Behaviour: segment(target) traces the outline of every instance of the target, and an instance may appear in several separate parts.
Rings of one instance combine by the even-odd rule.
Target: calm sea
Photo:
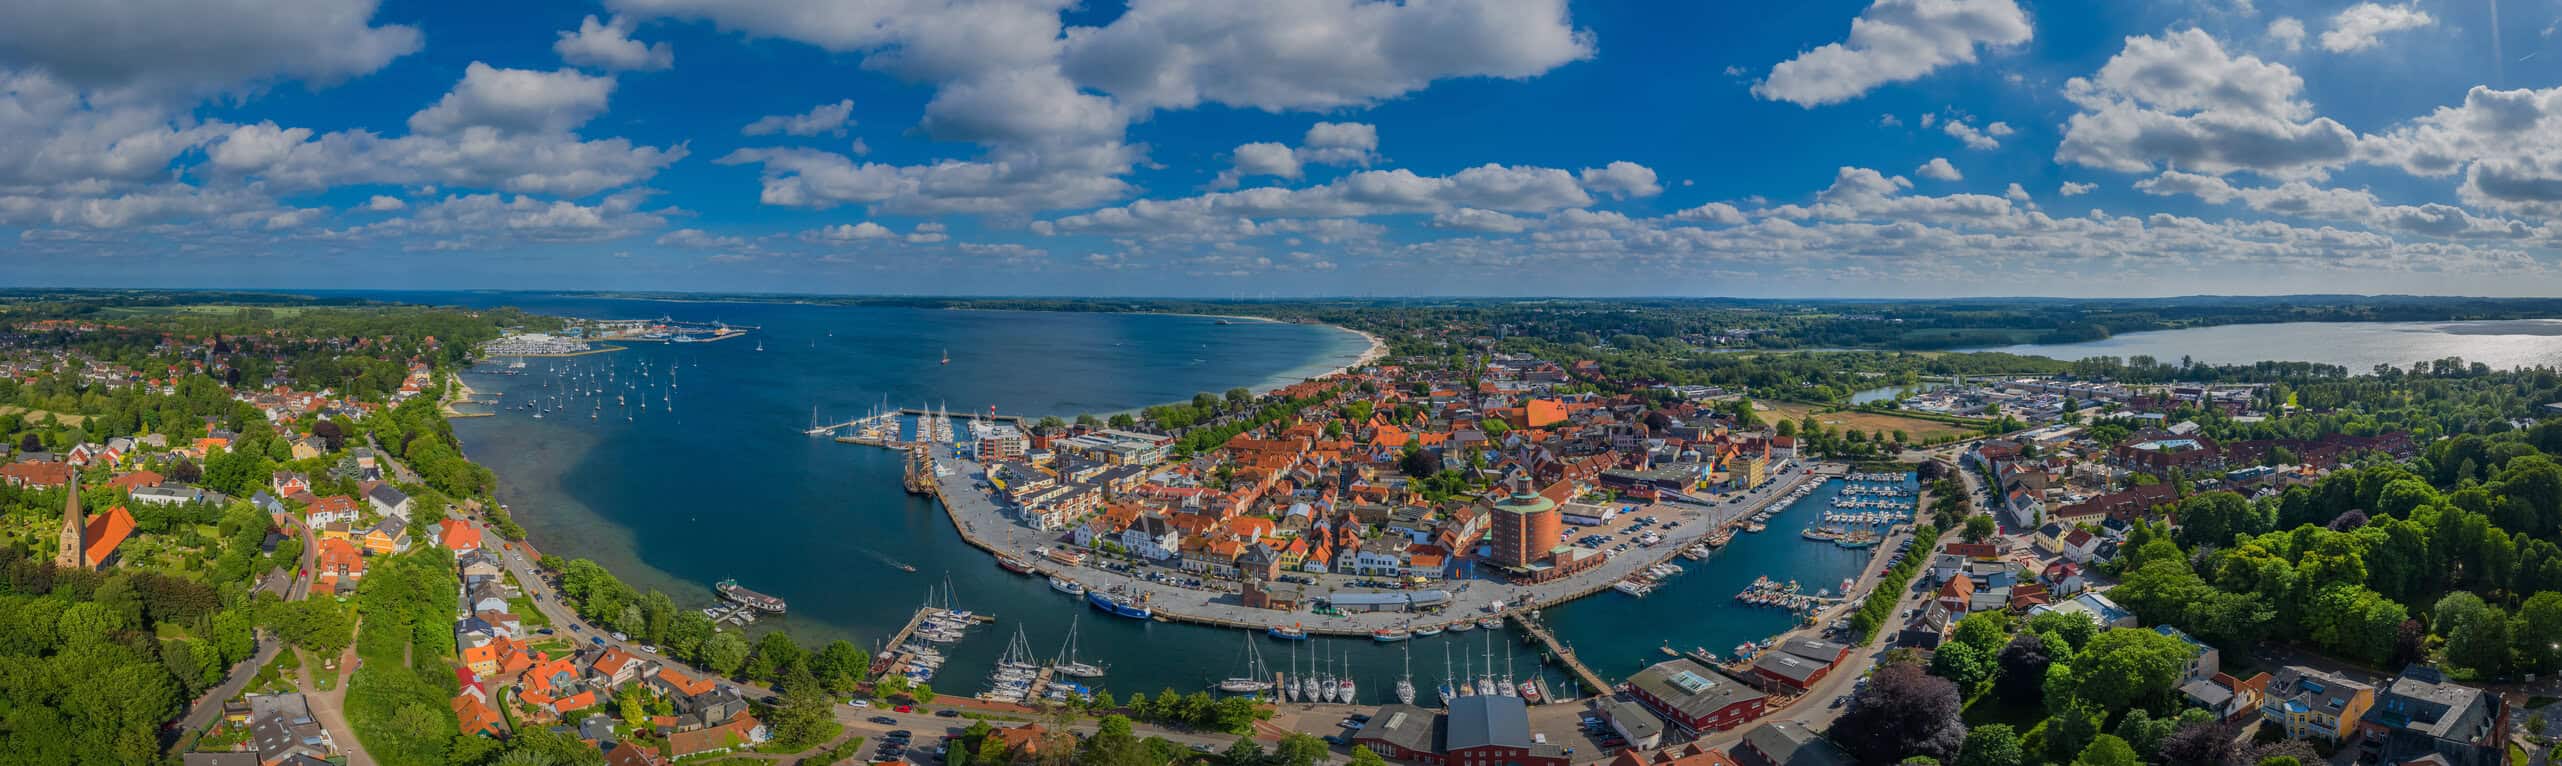
[[[2131,333],[2093,342],[2065,344],[2028,344],[1981,349],[2070,360],[2099,356],[2149,355],[2172,364],[2184,357],[2207,363],[2239,364],[2263,361],[2297,361],[2342,365],[2354,373],[2364,373],[2380,363],[2401,366],[2453,356],[2503,369],[2525,366],[2562,366],[2562,319],[2451,322],[2295,323],[2229,325],[2166,331]]]
[[[540,420],[519,409],[455,422],[469,455],[498,472],[501,496],[543,551],[598,560],[637,587],[665,590],[689,607],[712,604],[708,584],[725,576],[791,601],[791,613],[755,627],[786,630],[807,643],[845,637],[869,648],[900,626],[929,590],[948,581],[962,606],[1001,619],[955,647],[935,687],[943,692],[974,693],[1017,627],[1040,655],[1054,654],[1073,619],[1080,627],[1084,658],[1109,665],[1103,687],[1117,692],[1194,689],[1242,670],[1249,640],[1276,671],[1326,655],[1335,671],[1350,666],[1369,702],[1385,701],[1410,652],[1417,684],[1427,699],[1442,676],[1443,656],[1482,669],[1488,654],[1528,675],[1538,664],[1534,649],[1517,647],[1505,658],[1510,632],[1457,634],[1395,646],[1360,640],[1281,642],[1247,632],[1110,619],[1050,590],[1044,580],[1007,574],[958,539],[938,508],[900,492],[898,454],[802,435],[813,415],[840,421],[887,402],[1038,416],[1113,412],[1241,386],[1275,386],[1346,364],[1367,346],[1359,337],[1330,328],[1153,315],[997,312],[616,300],[531,294],[403,293],[384,297],[602,318],[666,317],[761,327],[748,337],[715,343],[634,345],[622,352],[529,362],[518,374],[469,373],[467,381],[504,402],[544,401],[558,408]],[[1829,502],[1829,486],[1773,522],[1771,533],[1746,536],[1645,601],[1610,592],[1549,613],[1561,636],[1614,676],[1642,666],[1665,641],[1720,651],[1785,628],[1784,614],[1735,606],[1733,594],[1758,574],[1803,579],[1812,590],[1853,574],[1864,555],[1798,539],[1794,532]]]

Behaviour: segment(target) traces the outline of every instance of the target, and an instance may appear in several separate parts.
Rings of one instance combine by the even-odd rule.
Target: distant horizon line
[[[1226,297],[1189,295],[964,294],[958,293],[860,293],[662,289],[480,288],[217,287],[42,286],[0,285],[0,292],[58,291],[78,292],[222,293],[297,294],[463,293],[855,299],[952,300],[1184,301],[1213,303],[1274,304],[1328,301],[1687,301],[1884,303],[2011,300],[2045,302],[2324,299],[2474,300],[2512,302],[2562,300],[2562,296],[2504,296],[2410,293],[2193,293],[2157,296],[2086,296],[2010,295],[1883,297],[1683,295],[1313,295],[1282,297]]]

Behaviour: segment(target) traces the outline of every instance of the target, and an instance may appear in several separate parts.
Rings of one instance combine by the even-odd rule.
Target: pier
[[[1516,611],[1508,614],[1522,630],[1544,646],[1553,658],[1573,675],[1581,686],[1591,694],[1606,694],[1612,687],[1602,676],[1580,660],[1571,648],[1565,645],[1543,626],[1530,618],[1527,612]]]

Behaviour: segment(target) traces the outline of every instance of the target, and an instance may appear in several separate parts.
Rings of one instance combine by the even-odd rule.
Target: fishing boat
[[[1476,626],[1473,622],[1465,620],[1461,620],[1447,626],[1449,631],[1454,632],[1466,632],[1475,630]]]
[[[739,585],[735,579],[724,579],[715,583],[715,592],[723,598],[766,612],[781,613],[786,611],[787,605],[783,599],[747,589]]]
[[[1268,628],[1266,634],[1273,638],[1294,641],[1308,639],[1308,633],[1301,627],[1296,625],[1288,626],[1280,626],[1276,625]]]
[[[1411,636],[1410,632],[1404,629],[1394,628],[1375,630],[1372,634],[1375,641],[1386,643],[1407,641]]]
[[[1503,621],[1501,617],[1488,617],[1477,621],[1477,627],[1489,630],[1495,630],[1500,629],[1503,625]]]
[[[1542,696],[1539,690],[1532,680],[1524,680],[1519,682],[1518,687],[1519,696],[1527,702],[1534,704],[1541,702]]]
[[[1133,600],[1120,596],[1089,589],[1085,597],[1089,605],[1099,610],[1118,616],[1132,619],[1147,620],[1153,617],[1153,610],[1146,605],[1144,598]]]
[[[1073,596],[1083,596],[1086,592],[1086,587],[1081,584],[1052,575],[1049,579],[1050,588],[1058,592]]]
[[[1422,638],[1436,636],[1443,634],[1445,630],[1444,626],[1436,625],[1430,625],[1418,628],[1412,632],[1415,637]]]
[[[1078,633],[1078,625],[1077,618],[1072,616],[1071,626],[1063,642],[1059,655],[1052,661],[1051,668],[1055,674],[1084,678],[1099,678],[1105,674],[1103,667],[1079,660],[1076,653]]]

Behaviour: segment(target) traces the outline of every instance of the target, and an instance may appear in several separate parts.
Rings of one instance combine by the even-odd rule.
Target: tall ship
[[[740,586],[735,579],[724,579],[715,583],[714,588],[717,594],[723,598],[749,607],[768,612],[779,613],[785,612],[787,607],[786,602],[781,598],[760,593]]]
[[[1089,589],[1086,594],[1086,601],[1094,608],[1120,617],[1143,620],[1151,619],[1153,614],[1144,597],[1135,600],[1115,594]]]

